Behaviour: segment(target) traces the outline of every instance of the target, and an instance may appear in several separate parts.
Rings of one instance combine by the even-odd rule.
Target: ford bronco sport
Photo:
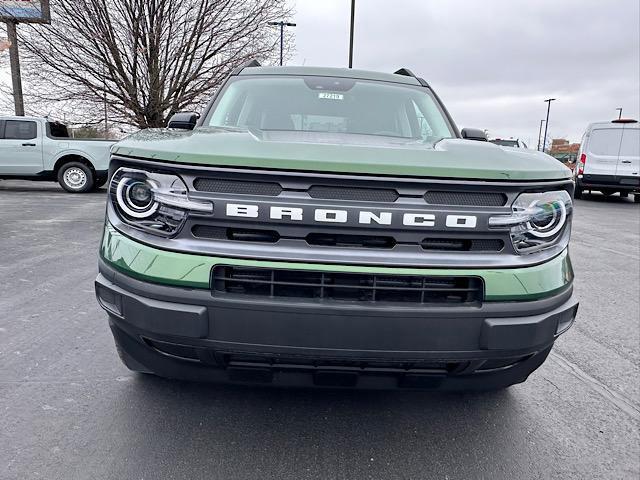
[[[556,338],[572,325],[578,306],[572,292],[573,273],[568,251],[572,214],[572,172],[554,159],[538,151],[504,149],[488,142],[474,129],[459,131],[430,85],[404,68],[393,74],[344,69],[301,67],[259,67],[254,63],[233,72],[201,115],[176,113],[166,129],[142,131],[118,143],[112,151],[107,209],[96,284],[97,299],[107,313],[119,354],[129,369],[179,379],[296,386],[465,390],[497,389],[521,382],[545,360]]]

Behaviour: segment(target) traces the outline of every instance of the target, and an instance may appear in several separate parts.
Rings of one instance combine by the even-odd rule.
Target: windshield
[[[318,132],[387,136],[434,142],[440,139],[455,137],[436,101],[426,88],[382,82],[332,77],[261,76],[257,77],[234,78],[228,83],[208,121],[209,126],[285,131]]]

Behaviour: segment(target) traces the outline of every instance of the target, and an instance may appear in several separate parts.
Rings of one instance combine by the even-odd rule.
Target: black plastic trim
[[[320,306],[294,301],[216,298],[207,290],[181,288],[146,283],[127,276],[100,262],[100,274],[96,280],[96,294],[100,303],[109,313],[111,327],[123,361],[132,369],[169,377],[199,380],[264,382],[283,385],[333,386],[394,388],[412,386],[486,388],[497,383],[506,385],[522,381],[542,363],[556,337],[570,326],[575,316],[577,304],[570,287],[558,294],[541,300],[521,302],[486,302],[480,307],[413,308],[353,303]],[[505,367],[482,370],[483,362],[494,359]],[[318,372],[326,372],[328,384],[313,381]],[[397,367],[388,369],[376,367],[378,361],[395,363]],[[420,367],[421,362],[435,362],[434,367]],[[452,367],[444,370],[436,366],[443,363]],[[272,361],[283,357],[285,365]],[[231,362],[222,360],[229,353]],[[403,361],[417,366],[403,365]]]

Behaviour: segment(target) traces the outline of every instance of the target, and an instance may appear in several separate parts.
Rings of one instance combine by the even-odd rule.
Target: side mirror
[[[486,133],[483,130],[474,128],[463,128],[461,132],[462,138],[469,140],[482,141],[486,142],[488,141]]]
[[[181,112],[173,114],[168,123],[168,128],[179,129],[192,130],[195,128],[199,115],[193,112]]]

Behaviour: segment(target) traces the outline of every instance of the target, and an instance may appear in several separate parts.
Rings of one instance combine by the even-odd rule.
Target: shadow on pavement
[[[364,391],[284,389],[189,383],[166,380],[151,376],[137,375],[115,406],[113,422],[122,438],[153,438],[153,441],[136,443],[130,457],[148,459],[167,448],[177,454],[171,461],[181,463],[195,462],[204,471],[215,466],[218,471],[246,472],[237,478],[254,478],[255,472],[273,473],[274,465],[280,465],[287,478],[302,478],[303,468],[326,462],[319,469],[334,479],[328,471],[340,472],[339,478],[365,478],[362,468],[376,466],[375,478],[389,478],[381,473],[402,472],[409,478],[429,471],[456,472],[463,478],[479,478],[487,457],[491,456],[490,466],[513,463],[514,458],[528,456],[526,416],[519,412],[517,396],[507,390],[476,394],[446,394],[430,392]],[[122,410],[120,402],[129,407]]]
[[[63,195],[93,195],[106,193],[106,188],[102,187],[96,190],[87,193],[77,194],[67,192],[55,182],[33,181],[5,180],[0,180],[0,191],[7,192],[32,193],[53,193]]]

